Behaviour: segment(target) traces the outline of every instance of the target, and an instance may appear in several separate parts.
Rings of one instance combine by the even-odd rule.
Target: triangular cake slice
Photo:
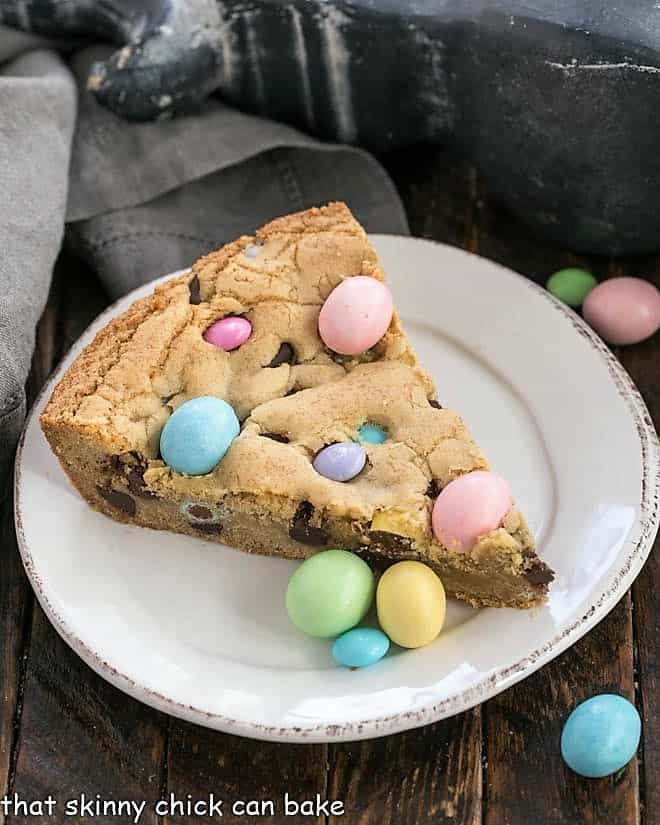
[[[362,228],[342,203],[273,220],[253,237],[244,237],[199,260],[187,274],[167,282],[102,329],[61,380],[41,417],[43,430],[73,484],[93,507],[123,522],[204,537],[251,552],[300,559],[324,547],[339,547],[360,553],[376,566],[411,557],[428,563],[440,574],[448,593],[476,605],[528,607],[544,600],[553,572],[536,556],[533,539],[520,512],[512,509],[498,528],[480,538],[470,552],[451,552],[433,538],[430,510],[439,491],[458,475],[489,466],[458,415],[438,405],[432,380],[419,364],[395,313],[388,331],[373,348],[358,356],[341,356],[327,349],[318,333],[319,310],[332,290],[344,280],[360,274],[383,280],[378,260]],[[171,414],[183,403],[198,396],[215,396],[229,402],[243,425],[222,461],[207,475],[187,476],[167,467],[159,453],[160,432]],[[347,483],[332,481],[315,471],[312,460],[325,445],[356,439],[359,427],[375,422],[389,435],[383,443],[365,445],[368,459],[362,473]],[[251,336],[240,348],[227,352],[207,342],[202,335],[212,323],[228,315],[240,315],[252,322]]]

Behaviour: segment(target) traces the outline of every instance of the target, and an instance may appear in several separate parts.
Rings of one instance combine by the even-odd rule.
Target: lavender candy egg
[[[364,449],[361,445],[354,442],[342,442],[328,445],[318,453],[313,463],[315,470],[321,475],[333,481],[346,482],[357,476],[363,470],[366,460],[366,454]]]

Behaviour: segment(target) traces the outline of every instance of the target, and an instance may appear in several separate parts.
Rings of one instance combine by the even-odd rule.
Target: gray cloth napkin
[[[62,240],[68,185],[67,176],[75,119],[77,96],[75,86],[69,71],[56,54],[45,51],[30,51],[0,70],[0,492],[5,489],[4,477],[25,413],[25,384],[34,344],[34,329],[47,298],[52,268]]]
[[[241,113],[211,99],[199,114],[171,121],[129,124],[99,106],[92,97],[79,90],[90,63],[108,52],[97,47],[81,52],[67,65],[53,52],[35,49],[7,63],[0,72],[0,243],[0,474],[7,468],[25,412],[24,386],[34,342],[34,329],[47,297],[51,273],[65,229],[65,243],[96,271],[113,298],[153,278],[188,266],[196,257],[282,214],[338,199],[345,200],[370,232],[408,233],[405,214],[393,184],[375,158],[356,148],[318,142],[287,126]],[[30,43],[0,29],[0,59],[6,58]]]

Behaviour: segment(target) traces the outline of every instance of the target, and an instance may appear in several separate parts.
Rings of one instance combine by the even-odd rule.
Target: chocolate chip
[[[210,521],[215,517],[211,509],[201,504],[191,504],[187,509],[188,514],[194,518],[206,521]]]
[[[436,480],[432,479],[428,486],[426,492],[426,496],[432,499],[436,499],[441,491],[441,490]]]
[[[413,549],[414,545],[413,539],[409,537],[385,531],[377,531],[369,531],[369,536],[371,540],[371,545],[376,546],[386,552],[390,552],[399,553],[405,551],[409,551]]]
[[[205,523],[195,523],[191,525],[197,530],[203,533],[208,534],[221,534],[223,529],[223,525],[218,522],[211,522]]]
[[[542,585],[547,584],[553,581],[555,577],[554,573],[544,562],[537,558],[532,560],[530,568],[525,571],[525,576],[530,583],[534,585]]]
[[[195,274],[189,283],[189,291],[190,295],[189,300],[190,304],[195,305],[199,305],[201,302],[200,284],[198,276]]]
[[[131,468],[128,473],[127,478],[129,490],[135,495],[139,497],[150,498],[155,498],[155,494],[147,488],[141,470],[136,468]]]
[[[437,409],[443,409],[442,405],[436,400],[438,399],[429,399],[429,405],[434,408]]]
[[[352,551],[354,552],[367,563],[373,572],[378,575],[382,574],[393,562],[380,552],[371,550],[364,546],[362,546]]]
[[[291,364],[294,362],[294,351],[291,345],[287,342],[283,342],[280,346],[276,354],[268,365],[269,368],[274,368],[286,363]]]
[[[326,531],[310,524],[314,511],[313,505],[307,501],[302,501],[298,507],[294,516],[289,532],[291,538],[302,543],[314,546],[321,546],[326,544],[328,537]]]
[[[128,494],[109,488],[104,488],[97,486],[98,493],[113,507],[131,517],[135,516],[136,510],[135,500]]]
[[[328,348],[325,348],[325,353],[329,356],[331,360],[340,365],[344,366],[354,358],[354,356],[340,354]]]
[[[112,455],[109,460],[109,466],[112,472],[121,472],[123,465],[119,455]]]
[[[263,437],[268,438],[277,442],[285,444],[289,444],[290,440],[287,436],[281,434],[268,432],[259,434]]]

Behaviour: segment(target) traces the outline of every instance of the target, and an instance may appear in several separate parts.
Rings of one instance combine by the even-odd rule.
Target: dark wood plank
[[[172,719],[169,741],[167,764],[167,791],[176,795],[177,799],[185,801],[189,794],[193,800],[209,800],[211,794],[224,801],[222,822],[228,825],[236,823],[277,822],[322,825],[326,822],[325,816],[305,816],[292,814],[285,817],[284,796],[286,791],[294,801],[315,800],[317,793],[322,800],[326,800],[327,745],[290,745],[255,741],[219,733]],[[247,804],[250,800],[273,803],[274,817],[265,809],[262,817],[243,815],[247,807],[233,811],[233,805],[238,802]],[[192,825],[210,821],[202,816],[193,815],[184,820]],[[165,815],[162,825],[173,825],[183,820]]]
[[[377,823],[384,825],[412,825],[426,823],[437,825],[477,825],[482,822],[481,708],[476,708],[456,717],[422,728],[377,740],[331,746],[330,753],[331,768],[328,785],[329,797],[344,800],[346,808],[345,818],[330,817],[332,825],[347,821],[354,825]]]
[[[94,800],[99,793],[105,799],[146,800],[151,808],[161,792],[160,774],[165,756],[166,717],[125,696],[95,675],[59,638],[40,608],[36,607],[31,618],[19,711],[20,730],[11,762],[14,768],[10,790],[25,800],[45,799],[51,792],[60,802],[53,816],[43,820],[50,823],[86,821],[85,817],[66,816],[64,801],[85,795]],[[60,261],[59,270],[64,273],[58,295],[56,320],[50,310],[41,324],[50,331],[47,340],[42,334],[37,350],[38,363],[33,370],[31,384],[35,390],[43,383],[55,358],[62,354],[108,301],[94,277],[73,260]],[[17,815],[9,817],[10,822],[39,822],[39,817]],[[140,819],[148,825],[157,821],[152,809]],[[103,823],[117,821],[108,815],[93,819]],[[55,346],[53,342],[53,330],[57,330]]]
[[[95,800],[98,793],[104,800],[146,801],[147,807],[140,821],[148,825],[156,823],[153,807],[160,794],[160,772],[164,757],[166,717],[127,697],[91,672],[57,635],[39,607],[35,607],[24,693],[13,791],[23,800],[44,799],[52,793],[60,803],[52,816],[43,820],[54,824],[93,820],[72,812],[68,817],[64,803],[68,800]],[[11,817],[11,822],[28,823],[43,821],[38,818],[20,815]],[[108,823],[119,820],[109,815],[93,818],[95,822]]]
[[[474,168],[436,147],[421,146],[400,150],[387,156],[382,159],[395,182],[407,212],[412,235],[430,239],[469,249],[473,249],[476,202],[475,194],[476,176]]]
[[[536,821],[569,825],[579,822],[588,825],[636,825],[639,821],[638,771],[635,759],[619,777],[595,782],[577,777],[561,762],[559,739],[564,721],[576,704],[596,693],[617,692],[634,701],[633,676],[633,632],[630,594],[626,594],[622,602],[604,622],[577,645],[531,678],[488,703],[484,709],[487,757],[486,825],[521,825]],[[476,251],[543,283],[557,269],[571,265],[584,266],[601,278],[608,274],[608,262],[575,255],[533,236],[520,221],[492,202],[483,186],[477,186],[479,204],[476,222]]]
[[[487,801],[485,825],[527,825],[532,822],[554,825],[635,825],[639,822],[638,774],[636,759],[619,775],[601,780],[589,780],[577,776],[564,765],[560,755],[559,742],[564,721],[578,703],[596,693],[613,692],[634,700],[631,599],[628,593],[610,616],[567,652],[525,681],[487,703],[484,709],[487,746],[486,796]]]
[[[0,659],[2,670],[2,689],[0,693],[0,798],[12,789],[14,760],[13,755],[17,727],[20,721],[20,701],[24,671],[23,652],[26,646],[32,611],[32,592],[26,580],[17,547],[13,525],[13,498],[9,494],[2,502],[0,512],[0,567],[2,571],[0,578]],[[5,821],[0,811],[0,824]]]
[[[643,756],[640,767],[640,783],[643,825],[660,825],[660,788],[657,779],[660,774],[660,600],[657,583],[660,579],[660,539],[658,539],[642,572],[632,587],[633,618],[636,652],[636,696],[643,723]],[[617,354],[639,389],[655,422],[660,421],[660,334],[656,334],[653,338],[634,346],[618,348]],[[660,288],[660,256],[613,263],[610,269],[612,275],[642,277],[653,282]]]
[[[17,547],[13,523],[13,497],[11,493],[12,479],[7,479],[7,491],[0,491],[0,567],[2,571],[0,578],[0,661],[2,665],[2,690],[0,694],[0,798],[13,788],[15,761],[15,746],[22,708],[22,694],[25,671],[24,653],[28,644],[33,605],[33,595],[25,576]],[[46,307],[35,332],[35,347],[30,374],[26,387],[28,406],[32,403],[53,366],[57,347],[57,315],[61,293],[59,280],[55,278]],[[0,811],[0,824],[4,816]]]
[[[642,756],[640,768],[640,799],[644,825],[660,825],[660,788],[657,783],[660,772],[660,613],[660,597],[657,592],[660,579],[660,538],[656,543],[643,571],[632,588],[634,609],[633,615],[636,649],[637,705],[642,717]]]

